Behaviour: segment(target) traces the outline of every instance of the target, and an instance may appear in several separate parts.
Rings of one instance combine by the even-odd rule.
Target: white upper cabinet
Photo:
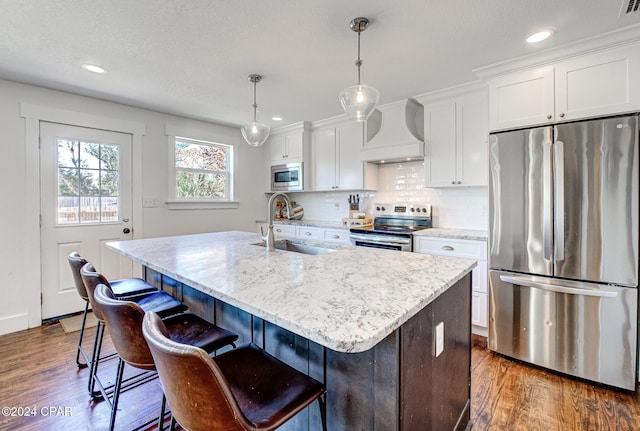
[[[489,121],[491,130],[507,129],[530,125],[550,123],[554,122],[554,90],[553,67],[549,66],[508,74],[492,79],[489,83]]]
[[[336,190],[352,190],[375,189],[375,184],[377,168],[361,161],[359,156],[364,140],[364,124],[353,121],[348,121],[337,124],[318,127],[312,130],[311,182],[313,190],[321,191]]]
[[[428,95],[417,99],[424,105],[425,160],[425,187],[487,186],[487,164],[488,109],[486,91],[482,90],[460,95],[430,103]]]
[[[305,122],[297,124],[273,131],[269,139],[269,143],[270,165],[274,165],[298,162],[306,162],[305,157],[305,150],[308,151],[305,147],[309,147],[309,124]]]
[[[537,125],[630,112],[640,109],[640,83],[637,78],[640,73],[640,44],[633,44],[571,57],[543,67],[534,68],[498,76],[489,80],[490,116],[490,130],[500,130]]]

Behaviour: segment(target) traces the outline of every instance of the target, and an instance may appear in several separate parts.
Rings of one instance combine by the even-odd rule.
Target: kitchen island
[[[244,232],[214,233],[108,243],[109,247],[142,264],[147,281],[183,300],[197,314],[240,335],[240,343],[252,341],[287,363],[326,384],[327,422],[329,430],[392,430],[463,429],[469,424],[470,362],[470,273],[476,262],[469,260],[348,246],[330,245],[336,251],[315,255],[279,250],[268,252],[260,245],[260,235]],[[317,406],[312,405],[284,426],[283,430],[320,430]],[[435,327],[443,324],[442,354],[435,354]]]

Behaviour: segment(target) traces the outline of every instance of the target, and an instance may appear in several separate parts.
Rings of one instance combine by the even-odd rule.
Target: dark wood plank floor
[[[545,430],[640,430],[640,394],[634,393],[609,389],[565,377],[502,357],[486,350],[486,339],[474,336],[472,358],[472,401],[471,414],[475,430]],[[0,407],[15,407],[14,413],[25,413],[17,408],[28,408],[32,416],[14,416],[0,415],[0,430],[105,430],[110,416],[105,402],[91,403],[86,390],[87,369],[77,370],[73,362],[77,333],[65,334],[58,323],[11,334],[0,336]],[[130,430],[154,417],[158,412],[161,395],[158,380],[127,392],[122,397],[116,430]],[[116,361],[112,360],[104,364],[101,376],[108,381],[115,375]],[[114,351],[107,338],[105,344],[107,351]],[[92,331],[85,344],[90,347]]]

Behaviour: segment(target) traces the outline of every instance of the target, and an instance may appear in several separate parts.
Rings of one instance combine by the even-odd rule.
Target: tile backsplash
[[[432,189],[424,187],[424,166],[422,162],[409,162],[380,165],[378,171],[378,190],[374,192],[308,192],[290,194],[291,199],[303,206],[306,220],[328,221],[339,221],[349,213],[348,195],[358,193],[360,197],[360,210],[371,216],[375,202],[394,203],[430,203],[433,207],[433,227],[486,230],[488,226],[488,191],[486,187],[461,187]]]

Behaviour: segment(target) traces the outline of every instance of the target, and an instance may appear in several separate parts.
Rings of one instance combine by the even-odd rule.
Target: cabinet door
[[[487,294],[475,292],[471,292],[471,302],[472,308],[471,323],[476,326],[487,328],[488,326],[488,307]]]
[[[553,66],[548,66],[539,68],[505,75],[489,80],[489,116],[490,130],[499,130],[534,125],[552,123],[554,119],[554,89]]]
[[[284,163],[286,163],[286,142],[285,135],[273,135],[270,139],[270,156],[271,164],[274,165]]]
[[[324,241],[348,244],[350,241],[350,233],[348,229],[324,229],[324,238],[323,236]]]
[[[338,150],[336,161],[337,186],[341,189],[360,189],[364,188],[363,163],[360,159],[360,151],[362,147],[364,136],[364,123],[354,122],[350,122],[339,126],[336,130],[336,147]]]
[[[456,110],[454,101],[445,103],[437,104],[424,107],[425,122],[424,121],[425,137],[425,187],[435,187],[450,186],[455,184],[456,156]]]
[[[303,133],[301,132],[299,133],[295,133],[289,134],[285,136],[286,150],[286,158],[287,162],[303,162]]]
[[[555,67],[555,83],[556,87],[555,96],[557,119],[559,121],[613,114],[638,110],[640,106],[640,84],[638,84],[638,73],[640,73],[640,46],[634,45],[611,50],[582,56],[558,63]]]
[[[336,185],[336,133],[335,128],[325,128],[316,130],[312,134],[312,167],[311,171],[312,185],[312,190],[334,190]]]
[[[487,148],[488,128],[488,102],[486,92],[476,95],[461,99],[456,102],[456,180],[457,184],[468,186],[486,186],[488,182],[487,174],[488,168]]]

